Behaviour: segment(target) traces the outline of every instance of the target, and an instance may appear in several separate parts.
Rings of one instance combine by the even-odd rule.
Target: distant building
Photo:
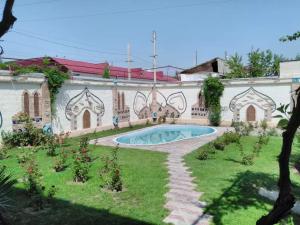
[[[280,63],[280,78],[300,78],[300,60],[295,60],[291,61],[285,61]]]
[[[220,58],[215,58],[208,61],[198,65],[192,68],[188,69],[185,70],[180,73],[180,77],[181,81],[199,81],[204,80],[210,75],[216,77],[220,77],[229,72],[229,69],[225,62],[225,60]]]
[[[92,63],[59,58],[49,57],[50,65],[55,65],[62,69],[61,70],[70,74],[73,79],[102,79],[103,74],[105,69],[108,68],[110,72],[110,77],[113,79],[121,79],[123,80],[128,79],[128,68],[109,65],[108,63]],[[141,68],[131,68],[131,78],[134,82],[134,80],[139,80],[152,82],[154,79],[154,74],[152,71],[148,71]],[[23,66],[42,65],[45,58],[41,57],[39,58],[34,58],[16,61],[17,64]],[[163,71],[157,71],[157,82],[174,82],[179,81],[173,77],[166,76]]]

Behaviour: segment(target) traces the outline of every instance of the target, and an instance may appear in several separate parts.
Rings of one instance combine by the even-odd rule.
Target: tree
[[[263,216],[257,221],[256,225],[272,225],[277,223],[289,215],[291,211],[295,204],[295,198],[292,193],[292,189],[291,185],[289,163],[292,149],[292,145],[296,132],[300,125],[300,86],[295,93],[296,98],[297,96],[296,103],[294,99],[293,100],[294,104],[291,116],[288,123],[286,130],[282,134],[283,139],[281,151],[278,162],[279,162],[279,180],[278,178],[279,195],[271,211],[267,215]],[[298,39],[300,36],[300,32],[297,32],[291,36],[287,36],[279,40],[283,41],[292,41]]]
[[[287,35],[280,38],[280,41],[284,42],[297,40],[298,39],[300,38],[300,31],[299,31],[295,32],[295,33],[291,35]]]
[[[232,79],[233,78],[243,78],[247,76],[247,74],[244,68],[244,66],[242,62],[242,56],[239,56],[236,52],[234,55],[229,58],[226,62],[230,70],[231,71],[225,74],[226,78]]]
[[[108,79],[110,78],[110,72],[108,67],[107,66],[104,70],[103,74],[103,78]]]
[[[9,32],[8,31],[14,24],[17,19],[12,13],[13,6],[14,4],[14,0],[6,0],[5,5],[3,10],[3,14],[2,19],[0,23],[0,39],[5,33]],[[1,214],[0,212],[0,224],[6,224]],[[0,183],[6,182],[6,178],[2,176],[2,180],[0,177]],[[3,54],[3,50],[1,46],[0,49],[1,47],[0,55]],[[3,193],[1,193],[0,196],[2,196]]]

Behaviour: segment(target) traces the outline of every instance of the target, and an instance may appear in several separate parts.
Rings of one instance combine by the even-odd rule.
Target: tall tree
[[[300,87],[295,91],[296,101],[293,99],[294,104],[293,105],[292,115],[291,116],[286,129],[282,135],[283,139],[281,151],[278,162],[279,162],[279,180],[278,178],[279,195],[271,211],[266,215],[262,217],[257,221],[256,225],[273,225],[277,223],[289,215],[291,211],[295,204],[295,198],[292,192],[292,188],[290,176],[290,170],[289,165],[292,148],[292,144],[296,133],[300,125]],[[279,39],[282,41],[292,41],[297,40],[300,36],[300,32],[296,32],[295,34]]]
[[[242,60],[242,56],[241,56],[236,53],[230,57],[226,62],[227,66],[228,65],[230,72],[229,72],[225,74],[226,78],[232,79],[233,78],[243,78],[247,76],[247,74],[244,67]]]
[[[12,11],[14,3],[14,0],[6,0],[5,5],[3,10],[3,14],[2,19],[0,23],[0,39],[5,33],[9,32],[8,31],[14,24],[17,19],[13,14]],[[0,224],[6,225],[7,224],[4,220],[0,212]],[[1,47],[0,54],[0,55],[3,54],[3,50],[1,46],[0,49]],[[4,179],[0,180],[0,183],[5,181],[5,179],[3,180]]]

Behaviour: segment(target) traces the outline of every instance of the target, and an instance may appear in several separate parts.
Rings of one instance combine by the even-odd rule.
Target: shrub
[[[58,145],[55,140],[54,137],[50,136],[47,138],[47,142],[45,146],[45,150],[47,151],[47,155],[52,157],[56,156],[56,151],[58,147]]]
[[[24,128],[22,131],[9,132],[1,131],[2,142],[5,147],[9,148],[23,146],[37,146],[45,144],[47,142],[48,136],[43,133],[42,129],[39,129],[34,126],[31,119],[25,114],[19,114],[17,118],[16,117],[17,120],[25,123]]]
[[[123,187],[123,183],[122,183],[120,171],[120,167],[118,163],[118,153],[119,147],[117,146],[112,152],[112,157],[106,156],[102,158],[103,163],[103,167],[100,170],[100,178],[102,181],[101,187],[113,191],[118,191],[116,192],[122,191]]]
[[[55,167],[53,167],[56,172],[60,172],[64,170],[66,167],[65,162],[66,164],[67,154],[63,151],[62,151],[59,156],[55,159],[54,166]]]
[[[31,158],[32,160],[33,154],[33,152],[29,150],[26,150],[22,149],[20,154],[17,155],[17,159],[18,163],[23,165],[29,161]]]
[[[252,154],[248,155],[246,155],[242,157],[242,162],[240,162],[244,165],[249,166],[254,164],[254,155]]]
[[[0,147],[0,160],[2,160],[8,158],[8,151],[7,147],[3,146],[4,147]]]
[[[267,133],[266,135],[269,136],[278,136],[279,135],[276,129],[277,128],[271,128]]]
[[[208,158],[208,151],[205,149],[200,149],[198,152],[198,154],[197,159],[202,160],[207,160]]]
[[[262,145],[267,145],[269,141],[269,137],[267,135],[263,134],[261,134],[260,136],[259,134],[259,139],[258,143]]]
[[[287,120],[289,119],[280,119],[277,125],[277,128],[279,128],[283,130],[285,130],[287,127],[289,121]]]
[[[209,120],[212,126],[219,126],[221,119],[221,111],[220,107],[216,106],[212,107],[211,106],[209,116]]]
[[[49,189],[47,195],[47,202],[50,203],[53,201],[54,197],[56,194],[58,190],[58,188],[54,185],[52,185]]]
[[[266,120],[262,120],[260,123],[260,127],[264,130],[262,131],[266,131],[268,127],[268,124]]]
[[[24,179],[26,188],[29,195],[31,196],[35,195],[39,195],[43,192],[44,188],[41,184],[41,174],[40,174],[38,166],[34,158],[31,158],[25,166],[25,175]]]
[[[215,149],[220,150],[224,151],[222,150],[224,150],[226,145],[222,138],[217,138],[213,143]]]
[[[237,122],[233,122],[232,125],[234,128],[236,133],[237,133],[242,136],[249,136],[251,132],[252,132],[254,128],[252,123]]]
[[[223,140],[226,145],[230,144],[231,143],[239,143],[240,141],[240,135],[238,133],[230,131],[231,132],[225,132],[222,137]]]
[[[205,80],[203,85],[203,89],[205,100],[206,107],[209,109],[209,119],[212,125],[217,126],[219,125],[221,118],[221,110],[220,99],[223,94],[224,89],[224,85],[223,84],[220,80],[219,78],[212,77],[210,76]]]
[[[88,180],[89,166],[82,158],[80,153],[75,153],[74,155],[73,166],[72,171],[73,169],[73,178],[74,182],[81,182],[83,183],[87,181]]]
[[[89,144],[89,138],[87,136],[80,138],[80,147],[79,151],[81,155],[81,158],[83,162],[91,162],[92,160],[89,154],[90,153],[89,150],[88,146]]]

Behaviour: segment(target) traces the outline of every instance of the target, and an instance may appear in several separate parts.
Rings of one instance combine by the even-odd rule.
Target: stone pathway
[[[167,199],[167,202],[165,206],[170,212],[169,216],[163,221],[166,223],[170,223],[176,225],[209,225],[209,221],[210,217],[203,214],[203,209],[205,205],[203,202],[198,201],[202,193],[195,191],[197,185],[193,183],[194,179],[183,161],[184,154],[169,154],[167,164],[168,169],[169,173],[169,192],[165,195]]]
[[[203,214],[205,203],[198,200],[201,197],[202,193],[196,191],[197,187],[193,180],[194,180],[189,169],[184,162],[184,156],[189,153],[222,135],[225,131],[231,128],[226,128],[218,127],[216,133],[212,135],[172,143],[168,144],[152,146],[142,146],[120,145],[120,147],[140,148],[145,150],[165,152],[169,153],[168,158],[166,163],[167,165],[169,175],[168,192],[165,196],[167,201],[164,207],[170,211],[170,213],[164,220],[165,223],[177,225],[209,225],[211,216]],[[117,144],[112,140],[115,138],[124,134],[102,138],[89,142],[93,144],[113,146]]]

